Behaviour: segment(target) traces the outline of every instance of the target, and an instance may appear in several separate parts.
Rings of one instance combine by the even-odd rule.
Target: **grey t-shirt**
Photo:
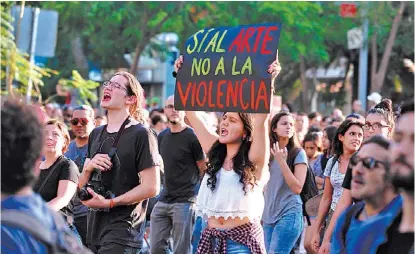
[[[301,198],[299,194],[295,194],[288,186],[282,173],[280,167],[274,159],[270,164],[270,179],[265,189],[264,195],[265,197],[265,206],[262,218],[263,222],[268,224],[272,224],[276,222],[284,215],[289,213],[293,213],[302,212],[302,202]],[[294,165],[301,164],[307,164],[307,157],[305,152],[302,148],[299,154],[295,157]]]

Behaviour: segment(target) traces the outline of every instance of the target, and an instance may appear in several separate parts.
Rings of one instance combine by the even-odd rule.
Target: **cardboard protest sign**
[[[271,24],[250,25],[235,27],[225,27],[199,30],[186,41],[183,57],[183,64],[177,74],[175,94],[175,108],[179,110],[233,112],[269,113],[271,96],[271,74],[267,73],[268,66],[272,64],[276,57],[281,28],[281,23]]]

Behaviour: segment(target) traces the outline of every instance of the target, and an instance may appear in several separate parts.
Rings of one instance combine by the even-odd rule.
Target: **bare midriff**
[[[226,219],[223,217],[215,218],[217,217],[210,217],[208,220],[208,227],[210,228],[229,229],[237,227],[250,222],[251,221],[248,217],[244,217],[243,219],[236,217],[238,218],[230,218]]]

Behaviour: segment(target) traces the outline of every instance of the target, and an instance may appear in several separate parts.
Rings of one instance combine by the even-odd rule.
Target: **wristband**
[[[172,74],[172,75],[175,79],[177,76],[177,72],[173,71]]]
[[[110,207],[110,209],[114,207],[114,203],[113,199],[110,199],[109,209]]]

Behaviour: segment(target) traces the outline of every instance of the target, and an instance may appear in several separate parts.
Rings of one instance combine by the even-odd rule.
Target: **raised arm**
[[[253,114],[254,131],[252,139],[253,139],[249,153],[249,160],[255,164],[259,170],[263,170],[265,168],[264,166],[268,161],[270,157],[269,127],[268,120],[271,113],[263,114],[258,114]],[[278,60],[278,53],[277,51],[276,60],[268,67],[268,73],[272,74],[271,83],[271,94],[274,90],[274,83],[275,79],[281,70],[281,66]],[[272,95],[271,97],[270,105],[272,105]]]
[[[202,119],[198,112],[194,111],[186,111],[186,115],[192,126],[194,130],[202,148],[204,153],[208,153],[213,144],[218,140],[219,136],[208,128],[206,124]]]

